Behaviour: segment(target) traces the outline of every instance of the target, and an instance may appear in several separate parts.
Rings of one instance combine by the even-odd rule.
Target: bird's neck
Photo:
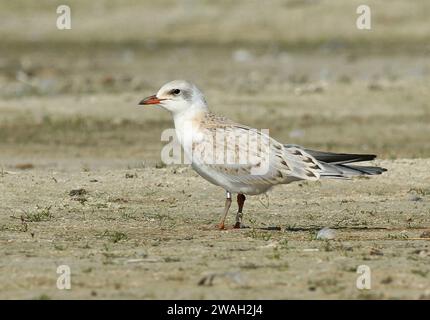
[[[205,114],[209,112],[208,107],[204,104],[194,104],[190,106],[190,107],[183,111],[173,114],[174,123],[177,130],[185,125],[194,124],[192,125],[197,125],[200,121],[205,115]]]
[[[198,104],[200,105],[193,105],[185,110],[179,113],[173,115],[174,122],[175,126],[176,135],[182,145],[184,145],[184,142],[190,140],[194,139],[196,133],[200,131],[201,123],[205,116],[209,111],[206,105]]]

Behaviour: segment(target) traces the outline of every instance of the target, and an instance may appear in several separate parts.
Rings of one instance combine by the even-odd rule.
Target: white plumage
[[[231,204],[231,193],[237,193],[239,208],[236,220],[236,227],[241,227],[242,210],[246,195],[254,195],[266,192],[275,185],[288,183],[299,180],[317,180],[321,178],[348,178],[355,175],[369,175],[382,173],[386,169],[375,167],[348,165],[352,162],[365,161],[374,159],[375,155],[341,154],[310,150],[294,145],[285,145],[272,138],[266,133],[234,122],[224,117],[215,115],[209,111],[205,98],[201,92],[194,84],[181,80],[177,80],[165,84],[155,95],[142,100],[140,104],[158,104],[172,113],[177,137],[183,148],[186,155],[190,160],[195,171],[208,181],[225,189],[227,196],[225,209],[220,228],[224,228],[224,221]]]

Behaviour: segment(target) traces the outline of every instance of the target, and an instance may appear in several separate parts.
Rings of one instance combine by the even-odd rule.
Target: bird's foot
[[[222,230],[231,230],[235,228],[235,226],[229,225],[225,225],[224,223],[220,223],[215,226],[216,229],[221,231]]]
[[[241,222],[237,221],[233,227],[235,229],[240,229],[249,228]]]
[[[220,230],[219,231],[230,229],[232,228],[229,226],[221,225],[220,223],[218,224],[213,224],[202,226],[201,225],[201,230],[208,231]]]

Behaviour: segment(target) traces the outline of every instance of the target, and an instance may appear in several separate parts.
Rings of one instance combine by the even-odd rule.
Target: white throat
[[[179,141],[184,148],[191,145],[193,141],[199,140],[199,132],[200,130],[199,125],[201,120],[205,115],[209,111],[206,104],[194,104],[185,110],[184,111],[173,114],[173,118],[175,127],[176,134]]]

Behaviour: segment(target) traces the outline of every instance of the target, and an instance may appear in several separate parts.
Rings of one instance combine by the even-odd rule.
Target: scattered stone
[[[389,284],[393,282],[393,278],[390,276],[388,276],[383,279],[381,281],[382,284]]]
[[[167,167],[165,166],[167,165],[163,162],[158,162],[155,164],[155,168],[160,169]]]
[[[430,230],[426,230],[428,231],[424,231],[420,236],[422,238],[430,238]]]
[[[319,240],[331,240],[335,239],[336,235],[336,234],[335,230],[331,229],[327,227],[326,227],[322,229],[317,233],[316,239]]]
[[[408,196],[408,200],[413,201],[422,201],[422,197],[419,196],[415,194],[411,194]]]
[[[138,251],[137,249],[135,253],[138,257],[143,258],[147,258],[148,256],[148,255],[147,251],[142,249],[138,249]]]
[[[125,176],[126,179],[130,179],[139,177],[137,175],[137,173],[126,173]]]
[[[69,195],[73,197],[78,196],[82,196],[88,193],[87,192],[84,188],[77,188],[79,189],[74,189],[69,192]]]
[[[430,252],[427,250],[420,250],[418,254],[419,257],[422,258],[426,258],[430,256]]]
[[[382,251],[376,248],[371,248],[370,253],[370,255],[382,256],[385,254]]]

